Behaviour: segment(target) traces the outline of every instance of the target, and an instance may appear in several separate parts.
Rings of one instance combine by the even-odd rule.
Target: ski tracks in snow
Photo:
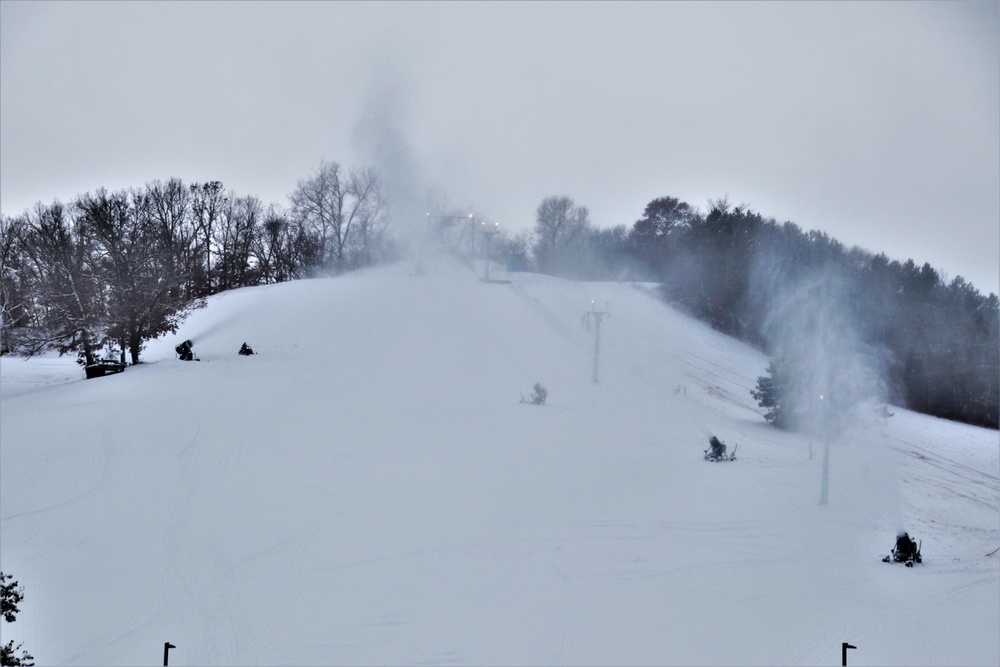
[[[233,531],[242,528],[212,523],[223,520],[222,508],[217,506],[219,491],[213,488],[214,481],[239,465],[239,447],[226,447],[217,453],[206,442],[206,434],[212,431],[213,419],[203,419],[177,455],[179,487],[175,507],[163,540],[163,561],[160,585],[160,613],[170,619],[186,637],[186,653],[205,664],[242,664],[258,662],[280,650],[281,638],[301,599],[305,574],[316,551],[318,538],[334,519],[315,521],[250,553],[239,554],[240,544],[227,541]],[[257,572],[268,559],[294,549],[291,570]],[[269,586],[278,588],[274,595],[263,595]],[[261,606],[266,605],[267,613],[257,613]],[[191,578],[198,573],[202,573],[202,581]]]
[[[174,499],[176,503],[163,538],[162,550],[163,556],[159,595],[161,612],[182,630],[185,651],[188,655],[201,656],[207,662],[215,662],[215,647],[219,645],[209,636],[208,629],[213,627],[213,618],[203,601],[204,582],[193,582],[192,574],[203,570],[195,565],[199,554],[192,553],[192,547],[199,542],[202,548],[211,548],[212,540],[202,540],[200,536],[193,535],[192,519],[197,498],[196,494],[202,475],[201,451],[204,447],[203,438],[206,428],[211,425],[211,419],[193,420],[197,425],[195,432],[176,456],[179,492]]]
[[[105,489],[110,476],[114,449],[110,441],[105,437],[100,446],[100,472],[96,481],[85,490],[65,500],[36,509],[0,517],[0,521],[5,521],[50,513],[76,504]],[[102,431],[107,432],[113,419],[109,416],[102,420]]]
[[[220,586],[232,593],[220,592],[226,617],[238,631],[236,656],[242,663],[251,656],[256,662],[281,651],[282,643],[279,638],[287,635],[286,626],[294,622],[295,612],[301,602],[306,575],[318,550],[319,538],[336,519],[330,518],[323,521],[312,523],[290,535],[241,559],[229,567],[222,577]],[[266,615],[266,621],[255,628],[240,591],[248,581],[253,581],[253,577],[248,578],[242,575],[257,565],[289,549],[296,549],[293,559],[294,566],[290,572],[274,572],[265,576],[272,577],[283,574],[291,574],[291,587],[283,589],[284,597],[271,600],[273,606]],[[234,598],[239,619],[228,608],[228,598]]]
[[[583,603],[577,602],[572,610],[568,615],[563,625],[560,633],[555,656],[548,664],[552,667],[570,665],[574,663],[572,661],[573,651],[582,622],[582,615]]]

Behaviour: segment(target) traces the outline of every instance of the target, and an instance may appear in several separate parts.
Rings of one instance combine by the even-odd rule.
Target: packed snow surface
[[[766,356],[664,305],[648,285],[576,283],[532,274],[497,274],[510,283],[485,284],[478,268],[443,258],[423,265],[404,263],[337,277],[238,290],[214,296],[177,333],[149,344],[142,363],[116,375],[88,381],[69,358],[1,359],[0,566],[26,589],[18,620],[2,627],[4,641],[22,642],[39,664],[106,665],[160,664],[164,642],[171,642],[170,665],[442,665],[782,665],[839,664],[842,641],[854,645],[849,664],[994,665],[1000,663],[1000,504],[997,433],[890,408],[892,415],[860,425],[830,445],[829,503],[819,504],[823,442],[770,427],[749,392],[768,366]],[[922,542],[923,564],[912,568],[882,563],[901,528]],[[599,382],[593,382],[595,330],[581,326],[590,309],[611,311],[600,326]],[[710,434],[739,449],[734,462],[704,462]],[[190,338],[200,362],[181,362],[172,348]],[[545,406],[522,403],[537,381],[549,391]],[[244,341],[258,354],[236,354]]]

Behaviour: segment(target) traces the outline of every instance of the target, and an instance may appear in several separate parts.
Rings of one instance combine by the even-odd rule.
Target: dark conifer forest
[[[857,248],[848,248],[820,231],[803,231],[797,224],[767,219],[743,206],[732,206],[723,200],[713,202],[705,215],[676,199],[664,196],[649,203],[639,221],[617,233],[595,232],[591,241],[594,259],[575,275],[582,278],[613,279],[617,270],[660,283],[664,297],[717,328],[771,353],[782,322],[775,317],[792,291],[816,281],[835,284],[845,310],[840,314],[852,324],[858,343],[867,347],[885,375],[887,401],[927,414],[997,429],[1000,404],[1000,310],[996,293],[985,296],[959,276],[947,281],[927,263],[918,266],[912,259],[901,261]]]
[[[668,195],[651,200],[634,224],[596,229],[586,208],[561,195],[544,199],[538,208],[534,228],[511,236],[503,230],[481,233],[487,221],[457,210],[436,210],[419,223],[453,251],[468,258],[489,259],[512,270],[531,270],[578,280],[655,282],[665,299],[721,330],[772,354],[784,323],[777,315],[793,291],[815,284],[834,286],[853,335],[871,352],[885,381],[886,401],[928,414],[996,429],[1000,420],[1000,312],[996,293],[985,296],[959,276],[948,280],[929,265],[846,247],[821,231],[805,231],[793,222],[781,223],[723,199],[710,202],[706,213]],[[395,233],[378,175],[325,162],[292,193],[288,208],[225,190],[221,182],[186,184],[176,178],[118,192],[100,191],[81,195],[70,203],[39,204],[19,215],[0,217],[0,347],[4,354],[36,354],[49,349],[75,354],[84,366],[112,354],[124,362],[139,363],[144,342],[175,331],[185,316],[208,296],[225,290],[343,272],[400,258],[407,242]]]

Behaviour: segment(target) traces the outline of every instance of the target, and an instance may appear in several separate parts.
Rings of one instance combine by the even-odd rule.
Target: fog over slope
[[[214,296],[172,336],[150,343],[141,366],[91,382],[67,358],[0,361],[0,564],[26,588],[18,620],[2,630],[44,664],[159,664],[164,641],[174,643],[170,664],[788,664],[837,664],[842,641],[856,645],[850,664],[996,664],[1000,658],[1000,556],[1000,495],[998,434],[889,407],[894,416],[844,429],[831,448],[829,504],[819,505],[821,439],[772,429],[749,394],[768,358],[665,305],[645,285],[576,283],[539,275],[490,273],[510,284],[483,284],[482,266],[429,257],[341,276],[237,290]],[[924,564],[912,569],[881,563],[901,527],[923,542]],[[581,324],[592,304],[612,312],[602,325],[598,384],[591,381],[595,335]],[[701,459],[712,433],[739,450],[735,462],[710,464]],[[549,391],[544,407],[520,403],[537,381]],[[190,338],[200,362],[177,361],[173,346]],[[244,340],[259,354],[237,356]]]

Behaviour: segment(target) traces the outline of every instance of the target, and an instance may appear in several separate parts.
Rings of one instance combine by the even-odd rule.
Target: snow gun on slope
[[[723,461],[734,461],[736,450],[739,445],[735,445],[731,454],[726,455],[727,446],[713,435],[710,439],[710,448],[703,451],[705,460],[712,462]]]
[[[174,348],[181,361],[201,361],[195,355],[193,351],[193,344],[191,340],[186,340]]]
[[[882,559],[884,563],[894,562],[903,562],[906,567],[913,567],[913,563],[922,563],[920,551],[922,543],[918,544],[911,539],[907,532],[902,532],[897,535],[896,544],[889,555]]]

